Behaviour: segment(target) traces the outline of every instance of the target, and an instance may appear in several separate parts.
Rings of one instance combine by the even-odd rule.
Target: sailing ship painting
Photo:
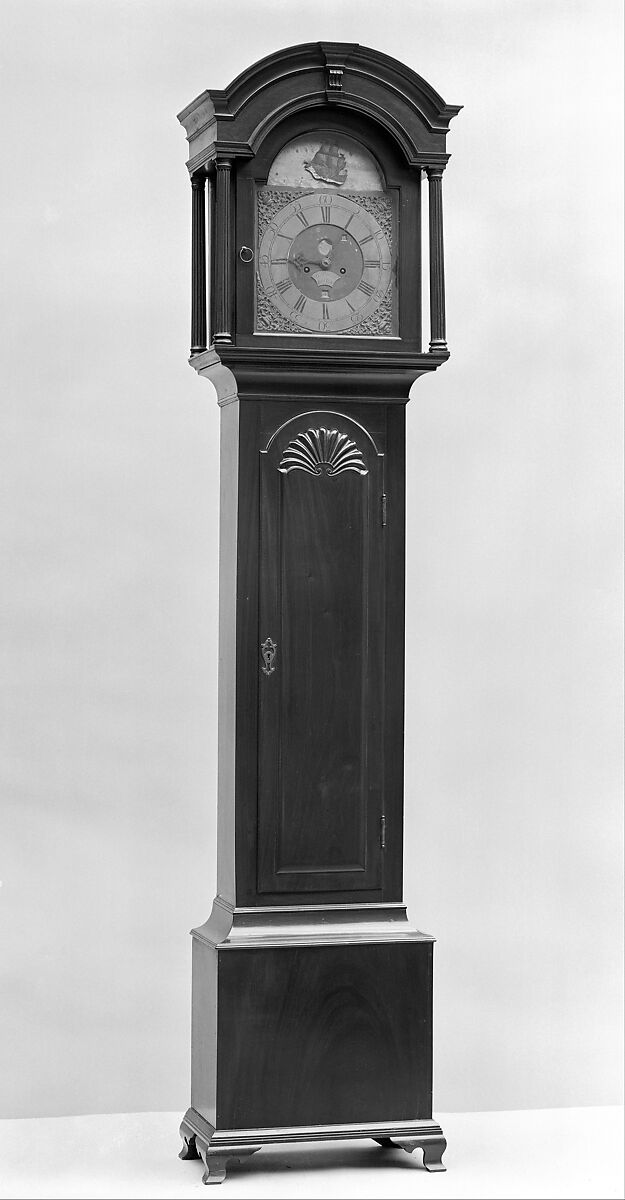
[[[279,151],[270,168],[266,186],[279,188],[324,189],[338,191],[381,192],[386,186],[378,164],[368,149],[361,143],[349,137],[330,130],[320,130],[315,133],[311,131],[295,138]]]
[[[305,169],[312,175],[315,180],[331,185],[340,186],[344,183],[347,177],[347,163],[345,157],[337,145],[327,142],[323,142],[310,161],[304,163]]]

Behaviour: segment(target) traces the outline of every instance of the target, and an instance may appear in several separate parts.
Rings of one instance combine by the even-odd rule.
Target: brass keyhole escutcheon
[[[275,669],[274,662],[277,650],[277,645],[269,636],[260,646],[263,663],[262,671],[269,676]]]

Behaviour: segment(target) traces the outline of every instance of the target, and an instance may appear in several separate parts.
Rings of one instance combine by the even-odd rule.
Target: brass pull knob
[[[242,245],[239,251],[239,256],[241,261],[245,263],[249,263],[253,261],[254,253],[252,249],[248,246]]]
[[[260,646],[264,666],[262,668],[264,674],[269,675],[275,670],[274,661],[277,650],[277,644],[273,642],[269,636]]]

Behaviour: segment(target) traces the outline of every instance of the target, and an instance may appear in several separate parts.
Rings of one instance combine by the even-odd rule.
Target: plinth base
[[[189,1108],[179,1128],[183,1140],[182,1159],[200,1158],[204,1164],[203,1184],[214,1184],[223,1182],[228,1161],[237,1161],[256,1152],[264,1145],[280,1143],[371,1138],[386,1149],[396,1146],[410,1153],[420,1147],[423,1151],[424,1166],[430,1171],[445,1171],[441,1158],[447,1145],[441,1128],[434,1120],[325,1125],[229,1130],[217,1130],[202,1118],[194,1109]]]

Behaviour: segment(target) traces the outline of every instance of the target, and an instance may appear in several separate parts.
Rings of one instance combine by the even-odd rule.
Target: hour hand
[[[321,260],[306,260],[300,253],[291,259],[292,263],[299,271],[303,271],[307,267],[321,267]]]

